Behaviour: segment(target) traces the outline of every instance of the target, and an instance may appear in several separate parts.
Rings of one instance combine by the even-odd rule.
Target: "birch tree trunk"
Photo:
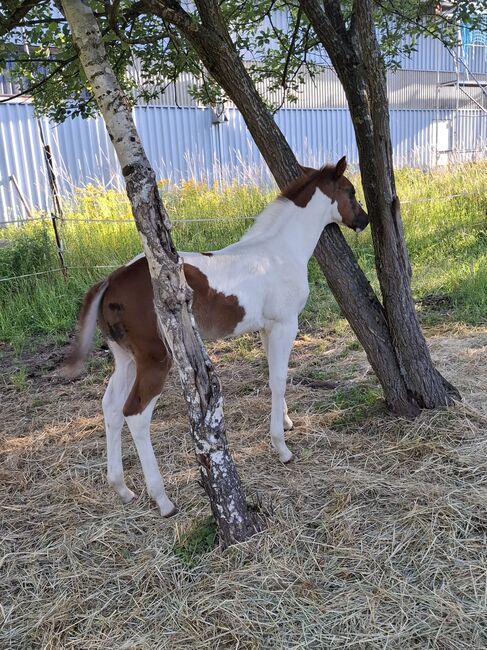
[[[131,108],[108,62],[99,27],[91,9],[83,0],[61,0],[61,4],[71,30],[74,44],[120,162],[135,220],[148,262],[154,293],[154,303],[159,327],[176,363],[188,408],[190,425],[203,485],[210,499],[211,507],[224,545],[244,540],[259,530],[259,522],[255,514],[249,511],[239,477],[227,447],[224,424],[223,403],[220,381],[206,352],[194,323],[191,311],[192,293],[185,281],[182,263],[172,242],[169,220],[159,195],[154,174],[140,141],[133,121]]]

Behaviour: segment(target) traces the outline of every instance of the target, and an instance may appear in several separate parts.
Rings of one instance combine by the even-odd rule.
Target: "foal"
[[[294,426],[288,416],[285,395],[289,356],[298,328],[298,317],[308,298],[307,265],[324,227],[331,222],[342,223],[358,232],[367,226],[368,217],[356,200],[354,186],[343,176],[347,161],[343,157],[336,165],[314,170],[306,169],[306,175],[291,185],[259,215],[254,224],[238,242],[213,253],[182,253],[186,279],[193,292],[193,312],[202,337],[211,340],[259,330],[268,360],[272,404],[270,430],[272,444],[284,464],[293,457],[284,440],[284,432]],[[175,512],[174,504],[168,499],[150,439],[150,424],[153,411],[171,366],[171,358],[158,332],[154,309],[151,281],[145,256],[140,255],[89,289],[81,310],[76,339],[63,371],[68,376],[77,375],[89,351],[97,321],[115,359],[115,370],[110,379],[102,402],[107,436],[107,479],[126,503],[135,495],[125,484],[122,465],[121,432],[125,419],[137,449],[150,496],[156,501],[163,516],[169,516]]]

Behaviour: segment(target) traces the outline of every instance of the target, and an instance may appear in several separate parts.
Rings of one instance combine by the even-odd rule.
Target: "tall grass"
[[[413,169],[399,170],[397,178],[407,241],[413,269],[413,292],[427,322],[454,321],[478,323],[487,322],[487,164],[475,164],[426,173]],[[21,348],[34,335],[49,335],[64,338],[73,326],[84,291],[96,280],[140,252],[141,245],[132,221],[128,202],[122,193],[91,185],[76,192],[65,208],[66,221],[62,226],[62,236],[69,273],[66,281],[58,270],[37,276],[0,282],[0,340]],[[218,249],[238,239],[252,223],[250,219],[231,220],[232,217],[250,217],[259,213],[276,193],[253,185],[229,185],[219,189],[191,181],[176,185],[160,182],[163,199],[174,224],[173,235],[179,250],[207,250]],[[0,276],[4,278],[58,269],[58,260],[50,223],[46,221],[4,228],[0,234],[9,243],[0,249]],[[314,260],[310,265],[311,296],[302,318],[302,327],[320,327],[338,320],[339,311]],[[345,234],[362,267],[377,289],[373,251],[369,229],[358,237],[352,233]],[[444,198],[456,193],[476,193],[449,200]],[[425,204],[419,199],[431,199]]]

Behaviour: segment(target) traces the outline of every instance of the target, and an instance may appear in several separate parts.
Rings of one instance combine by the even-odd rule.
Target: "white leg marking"
[[[293,424],[292,420],[288,417],[288,409],[287,404],[285,399],[283,399],[283,425],[284,431],[288,431],[293,429]],[[263,346],[267,359],[268,357],[268,335],[263,329],[260,333]]]
[[[275,323],[267,334],[268,340],[269,381],[272,394],[272,407],[270,432],[272,444],[278,453],[281,461],[287,464],[292,458],[292,454],[285,444],[283,415],[285,411],[285,394],[289,357],[291,349],[297,333],[297,318],[287,323]]]
[[[124,480],[121,443],[121,433],[124,421],[123,412],[123,406],[134,381],[135,375],[135,365],[131,356],[115,343],[110,343],[110,348],[115,358],[115,370],[110,379],[102,401],[102,405],[104,414],[107,445],[107,481],[116,491],[124,503],[131,501],[136,496],[126,485]]]
[[[156,395],[147,406],[142,413],[126,417],[126,421],[135,443],[143,471],[149,495],[155,500],[160,509],[162,516],[166,517],[175,513],[176,509],[174,505],[168,498],[165,491],[164,484],[153,449],[150,437],[150,425],[153,411],[159,395]]]

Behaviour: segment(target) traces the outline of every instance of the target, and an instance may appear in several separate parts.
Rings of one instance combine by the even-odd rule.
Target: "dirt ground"
[[[85,375],[70,383],[55,377],[62,350],[49,344],[19,358],[5,348],[0,350],[1,419],[0,428],[0,617],[0,648],[90,649],[317,648],[422,648],[454,649],[487,648],[487,331],[480,328],[429,331],[429,344],[438,367],[462,392],[463,402],[452,409],[424,413],[413,423],[385,413],[380,390],[362,351],[346,330],[317,337],[301,334],[293,350],[287,399],[295,428],[286,437],[296,460],[284,467],[270,449],[268,433],[270,401],[266,363],[257,337],[222,342],[210,348],[225,387],[227,435],[248,496],[267,518],[267,530],[246,543],[223,551],[213,545],[209,506],[199,484],[182,401],[173,371],[153,421],[153,442],[169,494],[181,510],[173,519],[163,520],[146,493],[136,451],[124,430],[124,461],[127,483],[139,498],[124,506],[106,483],[104,433],[100,401],[112,366],[107,350],[94,352]]]

